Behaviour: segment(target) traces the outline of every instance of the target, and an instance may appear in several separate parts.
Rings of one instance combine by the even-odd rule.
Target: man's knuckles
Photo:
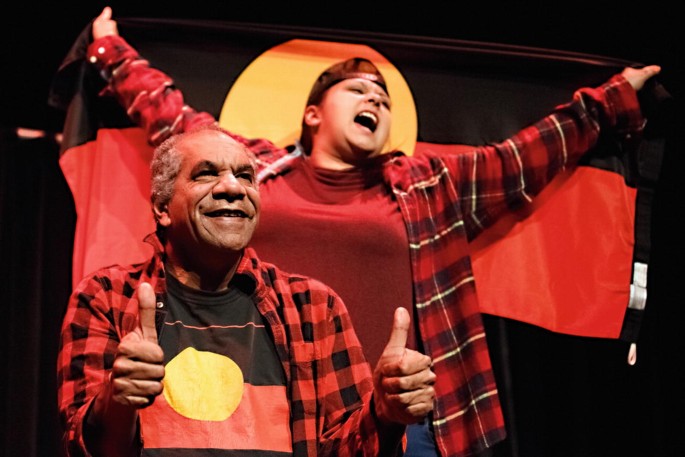
[[[118,347],[118,352],[117,356],[122,356],[133,359],[151,363],[162,363],[164,358],[163,351],[159,345],[142,339],[142,337],[134,332],[127,335],[122,340]]]

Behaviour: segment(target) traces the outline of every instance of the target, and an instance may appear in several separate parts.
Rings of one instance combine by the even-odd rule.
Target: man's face
[[[340,157],[344,162],[351,163],[380,154],[388,138],[391,124],[391,105],[389,96],[378,84],[361,78],[345,79],[326,90],[320,105],[307,107],[305,111],[305,122],[314,128],[313,141],[313,149]]]
[[[173,194],[168,204],[156,209],[159,223],[166,228],[168,242],[177,254],[196,256],[239,251],[248,244],[257,225],[260,207],[260,202],[254,166],[243,146],[221,132],[208,130],[191,134],[183,138],[177,146],[182,158],[181,168],[173,188]]]

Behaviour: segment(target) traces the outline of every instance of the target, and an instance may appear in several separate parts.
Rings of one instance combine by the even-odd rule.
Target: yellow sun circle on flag
[[[384,76],[392,102],[393,121],[389,138],[383,152],[401,150],[408,154],[413,153],[417,137],[417,117],[414,99],[407,83],[397,68],[385,57],[369,46],[356,44],[295,39],[271,48],[260,55],[245,68],[230,89],[219,116],[219,122],[222,127],[248,138],[267,138],[277,146],[283,147],[293,144],[300,136],[302,119],[309,91],[320,73],[333,64],[352,57],[362,57],[372,61]]]
[[[229,417],[237,408],[243,396],[244,382],[242,371],[234,361],[223,355],[205,351],[199,351],[189,346],[176,356],[166,365],[163,394],[168,404],[177,412],[183,416],[194,420],[217,421],[222,421]]]

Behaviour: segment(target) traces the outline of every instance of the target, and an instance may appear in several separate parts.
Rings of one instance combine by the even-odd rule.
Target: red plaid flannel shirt
[[[644,126],[636,93],[622,76],[616,75],[600,87],[579,89],[569,103],[559,106],[548,116],[499,144],[477,147],[470,152],[451,156],[427,154],[411,158],[398,151],[385,166],[384,175],[388,186],[396,195],[406,225],[410,246],[413,288],[423,349],[434,361],[437,397],[432,418],[436,442],[443,457],[467,456],[491,446],[505,437],[505,429],[478,304],[467,243],[502,216],[529,203],[559,171],[576,163],[579,158],[596,144],[601,129],[623,139],[640,134]],[[91,45],[87,54],[109,83],[104,92],[116,97],[134,121],[146,130],[152,143],[157,144],[170,135],[187,129],[198,123],[216,121],[209,113],[197,112],[184,104],[182,93],[174,87],[170,77],[151,67],[120,37],[106,37]],[[269,177],[285,172],[298,160],[302,160],[300,152],[289,153],[264,139],[248,139],[233,135],[256,153],[262,167],[260,178],[267,186]]]
[[[286,375],[291,412],[291,423],[294,456],[378,456],[380,440],[396,439],[399,451],[401,434],[379,435],[371,408],[372,381],[371,373],[345,307],[340,298],[327,286],[310,278],[284,273],[271,264],[260,261],[253,250],[247,248],[235,276],[249,278],[259,310],[268,324],[274,337],[276,349]],[[147,238],[155,247],[155,255],[145,263],[126,267],[116,266],[105,268],[84,279],[71,296],[64,319],[58,361],[58,399],[61,419],[64,427],[63,444],[69,456],[88,455],[83,439],[84,418],[89,407],[111,370],[118,344],[123,336],[137,326],[138,304],[134,293],[141,281],[151,282],[160,301],[164,300],[165,287],[162,246],[155,235]]]

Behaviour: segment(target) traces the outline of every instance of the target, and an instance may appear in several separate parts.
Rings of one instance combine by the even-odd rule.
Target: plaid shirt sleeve
[[[87,52],[87,59],[97,67],[107,84],[100,95],[113,95],[125,110],[132,121],[144,129],[151,145],[158,145],[173,134],[190,129],[197,125],[216,122],[209,113],[196,111],[185,104],[182,93],[173,87],[173,80],[161,71],[151,68],[148,61],[144,59],[120,36],[111,35],[100,38],[89,45]]]
[[[635,92],[622,76],[616,76],[599,88],[578,90],[571,102],[560,106],[549,116],[519,132],[511,138],[498,144],[474,148],[457,154],[428,153],[412,157],[399,155],[386,167],[386,178],[399,202],[407,224],[414,285],[415,302],[424,350],[433,358],[436,395],[432,424],[436,442],[443,456],[464,456],[478,453],[504,439],[506,433],[476,294],[475,279],[470,265],[468,239],[474,237],[503,214],[527,203],[561,170],[577,162],[579,157],[596,145],[599,135],[615,135],[620,142],[640,134],[643,124]]]
[[[378,427],[373,410],[371,369],[365,359],[360,344],[354,331],[350,317],[343,302],[335,295],[327,323],[328,331],[321,343],[323,348],[320,363],[322,367],[319,384],[323,390],[319,395],[324,401],[323,433],[319,445],[319,455],[346,457],[360,455],[372,457],[383,455],[395,455],[401,451],[400,441],[405,427],[399,426],[381,431]]]
[[[472,151],[442,158],[453,178],[462,210],[467,236],[472,239],[497,220],[502,213],[515,210],[532,200],[559,172],[576,163],[580,157],[595,146],[600,134],[614,135],[618,141],[630,140],[641,134],[644,124],[636,92],[621,75],[617,75],[598,88],[584,88],[576,91],[571,102],[559,106],[548,116],[519,132],[512,137],[494,145],[479,147]]]
[[[95,396],[99,393],[113,362],[121,336],[135,327],[137,316],[137,305],[131,298],[135,288],[126,282],[116,280],[117,274],[112,277],[96,275],[83,280],[71,295],[63,321],[57,367],[58,403],[61,421],[64,432],[62,440],[66,456],[90,456],[85,447],[83,432],[85,416]]]
[[[198,125],[217,122],[215,118],[208,112],[199,112],[185,103],[183,93],[175,87],[172,78],[158,69],[152,68],[148,62],[119,35],[110,35],[98,39],[91,43],[87,50],[87,58],[96,67],[107,84],[100,95],[105,96],[113,96],[124,109],[131,120],[145,131],[150,144],[155,146],[160,144],[171,135],[189,130]],[[284,155],[285,151],[264,138],[248,139],[235,133],[230,133],[236,140],[244,144],[260,158],[268,162]]]

